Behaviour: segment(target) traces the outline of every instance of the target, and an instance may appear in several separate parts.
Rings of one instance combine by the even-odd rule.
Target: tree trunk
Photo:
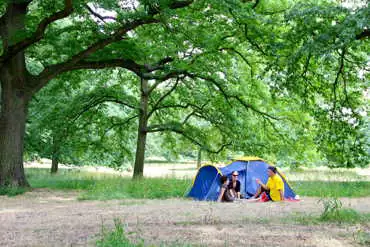
[[[200,146],[198,150],[197,166],[198,170],[201,166],[202,156],[202,149]]]
[[[0,186],[29,186],[24,173],[23,160],[24,138],[28,103],[30,96],[27,92],[27,76],[28,74],[26,69],[24,52],[19,52],[0,67],[1,98],[0,119]],[[4,25],[1,31],[4,51],[12,44],[14,36],[19,32],[24,31],[24,19],[28,5],[21,3],[10,3],[6,13],[3,17]]]
[[[57,173],[58,169],[59,159],[59,151],[60,141],[59,143],[58,138],[53,135],[52,152],[52,160],[51,173],[53,174]]]
[[[147,135],[148,113],[148,101],[149,97],[148,92],[149,91],[148,86],[148,81],[144,79],[141,79],[141,98],[140,105],[139,122],[138,131],[137,144],[135,161],[133,178],[139,178],[143,177],[144,162],[145,158],[146,139]]]
[[[53,154],[52,159],[51,173],[54,174],[56,174],[58,170],[58,166],[59,162],[58,156],[57,154]]]
[[[23,163],[24,137],[27,112],[27,100],[22,90],[16,87],[13,87],[12,82],[14,78],[3,70],[1,72],[1,87],[2,85],[1,94],[1,104],[0,127],[0,186],[8,185],[17,186],[28,186],[28,184],[25,177]]]

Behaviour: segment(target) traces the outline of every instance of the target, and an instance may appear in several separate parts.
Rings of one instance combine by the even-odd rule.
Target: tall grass
[[[87,172],[83,172],[78,170],[64,169],[59,169],[58,174],[51,174],[49,169],[30,168],[25,170],[26,176],[32,188],[44,188],[66,190],[64,189],[82,190],[86,190],[90,188],[96,184],[100,180],[106,179],[107,178],[96,173]]]

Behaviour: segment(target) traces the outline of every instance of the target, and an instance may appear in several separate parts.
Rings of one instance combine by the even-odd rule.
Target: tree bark
[[[146,140],[147,136],[148,114],[148,104],[149,96],[148,91],[149,93],[148,81],[144,79],[141,79],[141,98],[140,103],[139,122],[138,131],[137,144],[135,161],[133,178],[139,178],[143,177],[143,173],[145,156]]]
[[[52,159],[51,173],[54,174],[56,174],[58,171],[59,159],[58,154],[53,154]]]
[[[59,158],[59,143],[55,137],[53,139],[52,159],[51,173],[53,174],[56,174],[58,172]]]
[[[200,146],[198,150],[197,165],[198,170],[201,166],[202,156],[202,149]]]
[[[25,127],[29,97],[27,85],[27,79],[28,73],[26,69],[24,52],[19,52],[5,63],[0,69],[1,96],[0,121],[0,186],[29,186],[24,173],[23,161],[24,139]],[[18,4],[14,3],[8,6],[7,12],[4,16],[4,28],[2,29],[3,43],[4,50],[13,43],[12,38],[16,33],[24,29],[24,18],[26,13],[27,5],[23,3]]]

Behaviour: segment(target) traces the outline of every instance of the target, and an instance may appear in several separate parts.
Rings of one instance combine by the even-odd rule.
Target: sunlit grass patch
[[[351,181],[347,182],[325,181],[290,181],[294,191],[301,196],[320,197],[363,197],[370,196],[370,182],[360,181],[351,182]]]
[[[359,175],[356,169],[348,169],[340,168],[332,169],[320,167],[321,168],[302,168],[298,170],[292,169],[294,170],[286,170],[285,173],[288,177],[289,182],[290,181],[340,181],[344,182],[351,181],[370,181],[370,176]]]
[[[184,194],[191,184],[191,180],[187,179],[169,178],[145,178],[137,180],[133,180],[130,178],[122,178],[118,179],[107,179],[102,182],[98,183],[91,187],[85,192],[81,194],[80,199],[97,200],[123,199],[128,198],[133,198],[160,199],[178,197],[184,197]]]
[[[89,188],[95,184],[99,179],[104,179],[104,177],[100,177],[94,173],[84,172],[77,170],[64,169],[60,169],[57,174],[50,174],[50,170],[48,169],[31,168],[26,170],[26,175],[29,182],[32,188],[40,188],[59,189],[63,190],[64,189],[85,190]]]

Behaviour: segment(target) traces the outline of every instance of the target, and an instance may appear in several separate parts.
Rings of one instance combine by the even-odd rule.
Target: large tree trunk
[[[139,178],[143,177],[143,173],[145,156],[146,141],[147,135],[148,113],[148,97],[149,99],[148,90],[149,92],[148,85],[148,81],[142,78],[141,83],[141,100],[140,105],[139,122],[138,131],[137,144],[135,161],[133,178]]]
[[[20,52],[4,63],[0,70],[1,95],[0,124],[0,186],[29,186],[25,177],[23,163],[24,137],[28,103],[30,96],[27,92],[27,72],[25,64],[25,59],[24,52]],[[8,48],[8,46],[12,44],[14,35],[24,29],[24,17],[26,13],[27,4],[19,3],[13,3],[8,6],[7,12],[4,16],[5,23],[1,31],[4,50]]]

